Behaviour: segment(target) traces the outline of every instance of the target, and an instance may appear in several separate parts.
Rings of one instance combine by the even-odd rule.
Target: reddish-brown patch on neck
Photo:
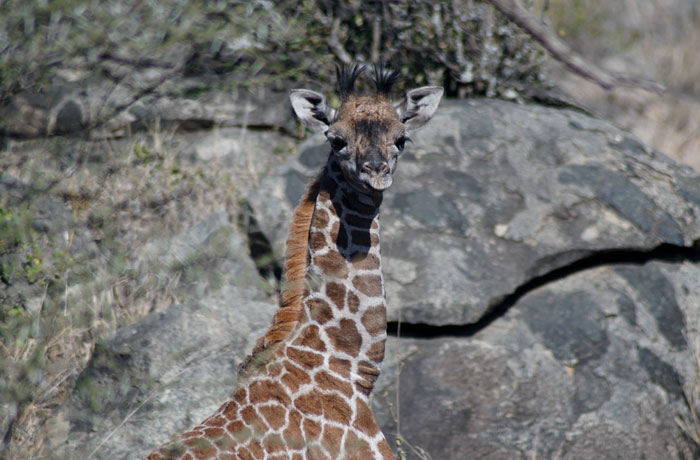
[[[305,287],[304,282],[309,261],[308,257],[309,231],[322,180],[326,173],[325,167],[317,177],[310,182],[306,193],[294,212],[287,244],[287,254],[285,264],[281,305],[276,312],[272,324],[264,336],[258,339],[251,355],[247,357],[241,367],[242,371],[273,344],[280,342],[286,338],[288,334],[298,326],[304,311],[302,303]]]

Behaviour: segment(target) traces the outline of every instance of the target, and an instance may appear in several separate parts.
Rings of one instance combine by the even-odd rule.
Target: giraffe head
[[[338,68],[338,86],[342,102],[337,111],[330,107],[325,96],[317,92],[305,89],[292,89],[290,96],[292,107],[302,123],[314,131],[324,132],[346,179],[357,191],[374,194],[380,193],[391,186],[400,155],[403,151],[405,143],[410,140],[409,133],[427,123],[434,114],[443,92],[443,87],[428,86],[410,90],[400,103],[393,105],[390,98],[391,87],[399,78],[398,72],[386,71],[380,66],[375,68],[372,77],[376,90],[374,96],[359,96],[354,93],[354,82],[365,69],[361,66],[355,65],[349,68]]]

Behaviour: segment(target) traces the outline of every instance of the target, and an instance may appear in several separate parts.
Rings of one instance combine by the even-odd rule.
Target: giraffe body
[[[311,184],[295,213],[289,238],[282,303],[269,330],[257,343],[252,355],[241,365],[239,380],[231,398],[201,424],[150,455],[147,460],[195,459],[266,460],[394,459],[393,454],[370,409],[369,395],[378,376],[386,339],[386,309],[379,240],[379,210],[383,191],[390,186],[397,159],[406,137],[406,125],[382,92],[381,82],[389,76],[378,72],[375,78],[379,95],[375,98],[360,98],[348,93],[359,72],[356,67],[339,73],[343,104],[336,113],[329,108],[322,95],[304,89],[292,94],[293,108],[308,127],[326,130],[332,149],[327,163]],[[443,89],[435,89],[438,98],[430,108],[434,112]]]

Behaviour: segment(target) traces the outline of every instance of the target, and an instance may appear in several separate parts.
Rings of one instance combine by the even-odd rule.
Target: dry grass
[[[59,439],[65,437],[50,419],[68,395],[73,382],[88,362],[97,340],[112,335],[119,327],[135,322],[151,312],[163,310],[178,300],[178,274],[163,276],[141,249],[146,242],[176,234],[202,220],[215,211],[225,210],[231,215],[238,215],[240,197],[256,184],[259,174],[251,174],[250,168],[220,164],[216,159],[208,163],[183,161],[174,155],[183,140],[173,131],[165,131],[156,126],[152,131],[125,139],[95,143],[67,140],[12,144],[0,156],[0,171],[26,183],[49,183],[39,196],[25,196],[25,202],[46,198],[63,203],[72,211],[74,225],[63,235],[54,235],[58,248],[70,252],[75,232],[88,231],[90,240],[97,242],[98,254],[90,258],[73,260],[62,273],[56,273],[47,265],[45,277],[32,284],[44,286],[43,297],[31,301],[39,307],[32,311],[22,311],[29,331],[24,337],[0,337],[0,371],[6,384],[0,387],[0,401],[14,418],[12,433],[0,450],[0,459],[51,458],[44,445],[47,436]],[[41,242],[48,244],[48,237],[43,234]]]
[[[693,0],[652,0],[645,2],[626,0],[615,2],[599,2],[591,0],[552,0],[549,15],[555,29],[575,48],[592,60],[613,71],[629,73],[661,82],[669,89],[666,93],[659,95],[632,89],[619,89],[609,94],[590,83],[559,69],[552,74],[555,81],[576,98],[602,116],[633,133],[646,143],[676,159],[700,171],[700,54],[697,49],[700,38],[700,5],[693,6]]]

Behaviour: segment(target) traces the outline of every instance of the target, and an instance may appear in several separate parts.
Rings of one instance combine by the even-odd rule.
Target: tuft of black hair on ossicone
[[[336,64],[336,69],[338,84],[338,88],[341,98],[345,99],[353,93],[355,80],[364,70],[364,66],[356,63],[351,66],[340,66]]]
[[[400,75],[399,71],[385,69],[383,63],[374,66],[372,78],[376,88],[377,94],[381,96],[389,97],[393,86],[399,81]]]

